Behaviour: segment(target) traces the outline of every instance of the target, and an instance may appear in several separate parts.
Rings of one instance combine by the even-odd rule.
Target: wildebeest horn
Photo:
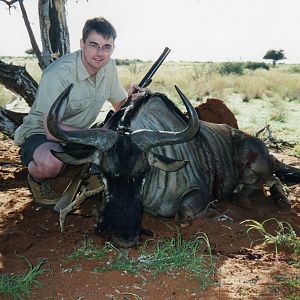
[[[199,121],[198,116],[196,111],[190,102],[180,89],[175,85],[177,91],[185,105],[186,108],[189,115],[189,119],[188,126],[183,130],[179,132],[160,131],[156,131],[144,129],[137,130],[132,133],[132,138],[133,142],[137,144],[138,147],[144,150],[148,150],[152,147],[159,146],[174,144],[182,143],[191,140],[197,133],[199,129]]]
[[[83,144],[87,145],[94,146],[103,151],[109,149],[116,141],[118,137],[117,133],[111,130],[106,130],[101,128],[89,129],[85,129],[78,131],[67,131],[61,128],[59,125],[61,123],[63,115],[69,99],[69,95],[72,88],[73,88],[73,84],[70,84],[60,95],[57,99],[53,104],[49,112],[47,120],[47,124],[49,132],[55,137],[60,140],[64,142],[71,142],[79,144]]]

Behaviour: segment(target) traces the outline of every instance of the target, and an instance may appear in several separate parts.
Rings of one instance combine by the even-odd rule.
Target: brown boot
[[[34,202],[39,206],[44,207],[50,207],[56,204],[59,199],[60,199],[60,195],[56,193],[53,189],[51,185],[47,180],[40,182],[36,182],[29,174],[28,177],[28,182],[29,188],[32,194]]]

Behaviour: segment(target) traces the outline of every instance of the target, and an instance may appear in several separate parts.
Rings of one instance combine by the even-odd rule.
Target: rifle
[[[138,86],[142,88],[144,88],[148,86],[152,81],[152,78],[153,76],[161,65],[170,52],[172,50],[167,47],[166,46],[164,50],[162,53],[149,70],[141,81]],[[130,103],[131,97],[129,97],[129,98],[123,106],[127,103],[129,102]],[[137,90],[133,91],[136,92],[137,92]],[[126,105],[127,107],[129,104]]]
[[[90,169],[92,167],[91,164],[85,164],[81,170],[73,179],[69,184],[63,193],[59,200],[54,207],[54,211],[61,214],[61,211],[65,209],[68,205],[72,203],[86,178],[87,169]],[[139,84],[139,87],[144,88],[148,86],[152,82],[152,78],[167,56],[171,50],[167,46],[162,53],[149,70]],[[116,112],[110,111],[107,116],[103,126],[105,128],[109,127],[112,123],[128,106],[132,104],[132,100],[131,97],[128,97],[127,101],[123,104],[120,110]]]
[[[149,70],[141,81],[138,86],[142,88],[146,87],[152,82],[152,78],[167,56],[170,52],[172,50],[167,47],[166,46],[164,50],[162,53]],[[109,111],[102,125],[103,128],[110,128],[114,121],[119,119],[121,114],[123,114],[124,110],[129,106],[132,105],[132,100],[130,95],[127,100],[116,113],[112,110]],[[138,92],[135,89],[133,93]]]

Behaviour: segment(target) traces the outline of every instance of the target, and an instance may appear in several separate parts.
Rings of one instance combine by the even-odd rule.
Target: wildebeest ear
[[[87,163],[90,163],[94,161],[94,153],[88,156],[80,158],[76,158],[67,153],[63,152],[58,152],[54,150],[50,150],[53,155],[60,160],[65,163],[71,165],[79,165]]]
[[[175,160],[175,159],[164,156],[150,152],[148,152],[148,161],[150,165],[158,168],[164,171],[169,172],[176,171],[184,167],[190,161],[184,160]]]

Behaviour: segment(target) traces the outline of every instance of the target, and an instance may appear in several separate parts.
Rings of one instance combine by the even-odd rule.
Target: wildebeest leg
[[[290,208],[291,204],[284,191],[283,185],[279,179],[274,174],[270,179],[266,181],[266,183],[269,187],[270,189],[270,193],[272,198],[280,207],[287,208],[287,207]]]
[[[238,194],[238,204],[243,207],[248,208],[252,208],[252,200],[251,202],[252,197],[260,191],[261,187],[261,185],[257,186],[252,184],[253,185],[238,185],[240,186],[233,192]],[[238,189],[239,187],[239,190],[236,190]]]
[[[267,184],[270,189],[271,195],[278,205],[290,206],[290,202],[284,192],[283,186],[280,180],[273,174],[275,170],[279,168],[277,164],[278,162],[269,152],[265,144],[257,138],[252,137],[238,130],[234,129],[231,131],[234,142],[237,148],[237,156],[238,158],[237,163],[241,173],[240,176],[240,183],[245,184],[245,187],[242,191],[243,197],[240,199],[245,203],[248,201],[250,205],[251,202],[245,198],[249,199],[250,191],[249,189],[251,185],[258,187],[260,185]]]
[[[207,203],[204,199],[208,199],[208,196],[205,197],[204,193],[199,189],[197,188],[193,188],[188,191],[182,195],[181,200],[181,204],[175,216],[176,221],[180,224],[181,227],[185,227],[191,224],[194,219],[205,207]],[[202,204],[205,203],[205,205]]]

